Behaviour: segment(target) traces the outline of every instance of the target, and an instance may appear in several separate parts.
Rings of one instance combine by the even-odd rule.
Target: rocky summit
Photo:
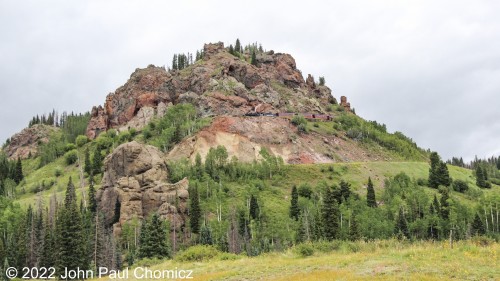
[[[144,69],[137,69],[125,84],[107,96],[104,106],[94,107],[91,112],[91,119],[87,128],[87,136],[92,139],[96,137],[99,133],[111,128],[119,129],[142,128],[155,116],[162,116],[170,106],[181,103],[193,103],[201,116],[233,115],[241,116],[249,112],[299,112],[326,113],[326,105],[338,103],[328,87],[318,85],[310,74],[305,81],[293,58],[290,54],[276,53],[272,51],[257,53],[254,64],[249,63],[250,53],[244,53],[240,56],[233,56],[221,42],[213,44],[204,44],[203,57],[182,70],[167,70],[161,67],[150,66]]]

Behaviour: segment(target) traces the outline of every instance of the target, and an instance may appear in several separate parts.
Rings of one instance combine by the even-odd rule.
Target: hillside
[[[220,43],[204,45],[194,61],[189,53],[174,55],[172,69],[152,66],[135,70],[125,84],[107,96],[104,106],[96,106],[88,113],[34,118],[29,127],[13,137],[4,145],[0,160],[0,230],[4,230],[5,239],[0,240],[0,259],[16,267],[39,264],[55,264],[58,268],[97,265],[115,269],[147,262],[152,258],[174,258],[196,254],[199,245],[210,245],[228,259],[264,255],[261,260],[251,259],[258,268],[271,257],[280,257],[285,264],[291,250],[326,243],[361,246],[367,252],[371,241],[392,239],[400,241],[386,247],[401,247],[404,253],[422,252],[404,243],[426,240],[434,241],[478,239],[494,246],[499,237],[500,159],[478,160],[468,167],[447,165],[437,153],[424,150],[401,132],[388,132],[385,125],[358,117],[345,96],[336,99],[322,77],[316,82],[311,74],[304,78],[291,55],[266,51],[254,44],[241,47],[237,48]],[[338,252],[332,256],[320,254],[309,259],[322,263],[339,259]],[[433,243],[421,243],[424,249],[433,248]],[[427,265],[422,276],[432,276]],[[459,253],[468,252],[465,241]],[[353,260],[364,259],[356,253],[352,253]],[[488,252],[482,248],[474,248],[474,252]]]

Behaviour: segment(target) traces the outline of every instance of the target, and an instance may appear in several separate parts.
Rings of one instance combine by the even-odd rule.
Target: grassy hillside
[[[160,271],[175,269],[193,270],[193,280],[309,280],[447,280],[451,279],[468,280],[494,280],[499,277],[497,272],[500,249],[500,244],[494,243],[483,245],[481,241],[457,241],[451,249],[448,242],[423,242],[411,243],[394,240],[384,240],[386,241],[360,242],[332,243],[334,250],[327,250],[325,246],[312,245],[313,252],[311,256],[305,257],[301,254],[300,246],[281,253],[270,253],[255,257],[229,256],[224,254],[220,254],[208,260],[184,261],[172,260],[164,262],[144,261],[138,266]],[[140,280],[133,277],[133,269],[129,269],[129,280]]]

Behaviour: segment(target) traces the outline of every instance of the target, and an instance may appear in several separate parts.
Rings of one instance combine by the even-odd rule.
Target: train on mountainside
[[[282,112],[277,113],[265,112],[256,112],[252,111],[245,114],[245,116],[252,117],[264,116],[267,117],[279,117],[284,118],[291,119],[295,116],[302,116],[306,119],[310,120],[329,121],[333,120],[333,116],[327,114],[305,113]]]

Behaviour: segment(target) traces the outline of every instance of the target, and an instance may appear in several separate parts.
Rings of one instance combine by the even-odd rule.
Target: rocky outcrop
[[[222,42],[204,45],[204,58],[182,70],[169,70],[151,65],[144,69],[137,69],[123,86],[107,96],[104,107],[94,108],[87,130],[87,136],[92,139],[105,130],[111,128],[122,130],[131,128],[142,129],[154,116],[163,116],[169,105],[181,103],[193,103],[201,116],[226,115],[242,115],[257,108],[266,112],[281,112],[288,111],[325,113],[327,103],[335,103],[330,89],[324,86],[317,86],[310,74],[306,82],[297,67],[294,59],[290,54],[275,53],[271,51],[258,53],[256,66],[249,63],[250,53],[244,52],[242,58],[232,56]]]
[[[351,103],[347,102],[347,97],[345,96],[341,96],[341,101],[340,105],[343,107],[344,107],[345,110],[350,112],[351,110],[350,104]]]
[[[11,137],[8,144],[3,150],[10,159],[15,159],[19,158],[24,159],[28,158],[30,155],[34,156],[37,154],[39,146],[44,143],[49,142],[51,135],[59,129],[53,126],[43,125],[38,124],[31,127],[23,129],[22,131],[16,134]]]
[[[184,226],[187,216],[188,184],[188,180],[184,179],[174,184],[168,183],[168,173],[163,153],[155,147],[138,143],[134,141],[118,146],[104,161],[105,172],[103,176],[101,189],[97,192],[97,198],[99,209],[103,211],[107,225],[113,225],[116,231],[120,231],[122,225],[135,217],[141,219],[146,217],[155,212],[170,221],[171,227],[175,227],[180,230]]]

